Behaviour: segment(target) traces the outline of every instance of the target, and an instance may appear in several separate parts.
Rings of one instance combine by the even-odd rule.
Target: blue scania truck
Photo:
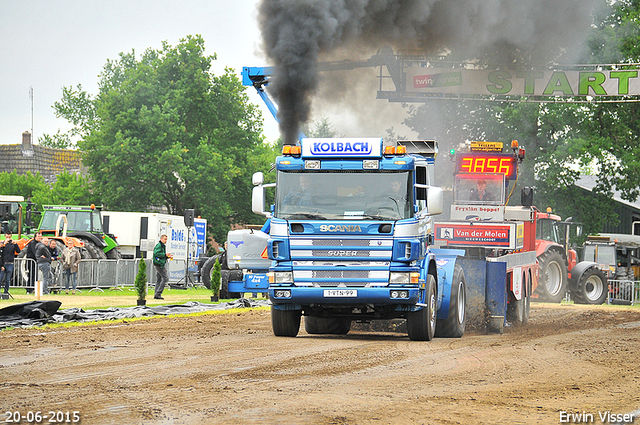
[[[275,184],[265,184],[262,173],[254,174],[253,211],[271,219],[268,237],[261,231],[230,234],[230,247],[239,248],[242,237],[254,236],[267,242],[266,253],[271,262],[267,276],[273,332],[278,336],[297,336],[303,315],[306,333],[312,334],[347,334],[353,321],[406,318],[408,335],[413,340],[431,340],[434,336],[461,337],[465,332],[467,291],[461,256],[465,251],[432,249],[434,238],[433,216],[441,213],[443,208],[443,190],[433,185],[437,144],[432,141],[405,141],[386,146],[381,138],[313,139],[304,137],[297,146],[284,146],[283,155],[276,159],[275,203],[265,212],[265,190]],[[235,256],[230,248],[228,262],[233,269]]]

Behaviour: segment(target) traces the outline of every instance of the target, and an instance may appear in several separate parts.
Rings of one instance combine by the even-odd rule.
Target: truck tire
[[[408,335],[411,340],[418,341],[430,341],[434,337],[436,329],[436,304],[435,279],[432,274],[428,274],[426,283],[425,294],[424,307],[417,311],[408,313],[407,318],[407,325]]]
[[[568,277],[566,264],[561,254],[556,251],[546,251],[538,257],[540,272],[540,284],[537,289],[541,300],[553,303],[559,303],[565,296],[567,289]]]
[[[525,282],[526,293],[525,294],[524,300],[522,320],[522,324],[527,324],[529,320],[530,316],[531,291],[532,285],[530,277]]]
[[[509,297],[509,301],[507,306],[506,317],[508,321],[516,325],[519,325],[525,323],[526,295],[526,290],[524,290],[520,300],[516,299],[512,292],[510,292]],[[527,287],[526,279],[523,283],[523,288]]]
[[[449,313],[447,318],[437,320],[435,336],[438,337],[455,338],[459,338],[464,335],[466,326],[466,281],[464,272],[459,264],[455,264],[452,282],[451,297],[449,307]]]
[[[301,318],[301,310],[279,310],[272,306],[271,309],[271,315],[272,329],[275,336],[296,337],[299,331]]]
[[[507,320],[512,323],[518,325],[523,323],[525,303],[525,297],[522,297],[519,301],[514,298],[511,299],[507,306],[507,313],[506,311]]]
[[[308,334],[332,334],[345,335],[350,331],[351,325],[351,320],[339,318],[321,318],[305,316],[304,322],[305,330]]]
[[[571,293],[576,304],[587,304],[596,305],[603,304],[607,298],[608,292],[608,284],[607,279],[603,272],[596,267],[591,267],[584,272],[579,278],[575,292]]]

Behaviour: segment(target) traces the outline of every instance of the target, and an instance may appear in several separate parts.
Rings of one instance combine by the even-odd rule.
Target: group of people
[[[28,261],[27,265],[29,280],[27,287],[27,292],[32,292],[35,286],[36,274],[36,264],[42,275],[43,281],[43,294],[48,294],[52,283],[51,263],[56,260],[60,262],[65,280],[65,291],[68,295],[71,283],[72,294],[75,294],[77,286],[77,274],[81,258],[81,254],[72,239],[67,239],[65,247],[59,251],[56,240],[43,237],[39,231],[25,249],[26,258],[34,261]],[[6,233],[4,242],[0,242],[0,284],[4,284],[4,293],[9,293],[9,287],[14,271],[15,258],[21,251],[17,244],[12,240],[12,233]]]
[[[52,283],[51,263],[56,260],[60,262],[65,283],[65,293],[69,294],[70,286],[73,295],[77,287],[77,275],[81,258],[81,254],[71,238],[67,238],[65,247],[59,250],[57,241],[44,236],[38,231],[32,240],[25,248],[25,257],[34,261],[27,261],[27,266],[29,281],[26,288],[29,293],[34,291],[37,272],[36,264],[41,273],[43,280],[43,294],[48,294]],[[4,241],[0,241],[0,287],[4,286],[4,293],[8,294],[11,281],[13,276],[15,259],[21,251],[18,245],[12,238],[12,233],[6,232]],[[168,282],[168,271],[166,266],[167,260],[172,259],[174,255],[166,252],[167,235],[163,234],[155,247],[153,257],[153,263],[157,273],[157,281],[154,295],[154,299],[162,299],[162,293],[165,286]]]

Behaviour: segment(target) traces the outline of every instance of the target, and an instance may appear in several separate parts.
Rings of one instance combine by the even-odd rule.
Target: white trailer
[[[206,219],[194,218],[194,226],[186,228],[183,216],[153,213],[102,211],[103,231],[115,235],[120,246],[121,255],[123,259],[146,258],[152,258],[153,250],[162,234],[167,234],[166,251],[174,256],[173,260],[168,263],[170,281],[177,281],[184,278],[185,264],[187,260],[187,246],[189,246],[188,266],[190,271],[197,271],[196,261],[202,253],[206,252],[206,233],[207,223]]]

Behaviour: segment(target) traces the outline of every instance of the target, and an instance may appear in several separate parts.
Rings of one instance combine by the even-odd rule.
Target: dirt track
[[[258,423],[345,424],[559,424],[561,411],[592,413],[595,423],[601,423],[597,412],[627,413],[640,409],[640,311],[599,307],[533,305],[530,324],[523,328],[507,328],[504,335],[466,334],[462,339],[436,339],[430,342],[411,342],[404,334],[352,332],[345,336],[308,336],[303,329],[297,338],[275,338],[271,332],[269,311],[259,310],[240,314],[156,319],[120,324],[45,330],[16,329],[0,332],[0,404],[5,422],[8,410],[21,412],[78,411],[83,424],[145,424]]]

